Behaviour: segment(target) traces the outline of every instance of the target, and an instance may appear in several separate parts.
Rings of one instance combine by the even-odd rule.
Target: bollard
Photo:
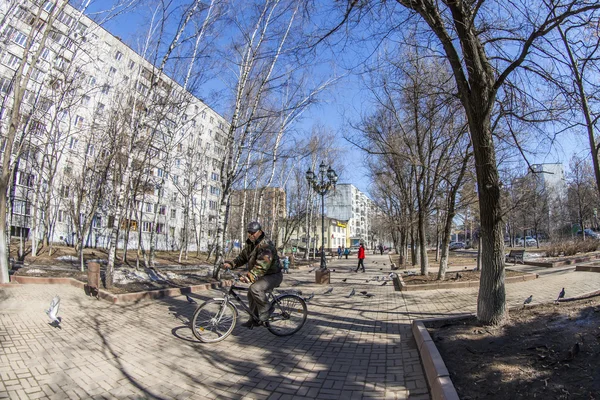
[[[392,279],[394,286],[394,290],[397,291],[401,291],[401,289],[400,278],[398,274],[393,274]]]
[[[329,284],[330,282],[330,271],[326,269],[322,270],[318,269],[315,273],[315,282],[319,284]]]
[[[100,285],[100,264],[96,262],[89,262],[88,265],[88,287],[98,289]]]

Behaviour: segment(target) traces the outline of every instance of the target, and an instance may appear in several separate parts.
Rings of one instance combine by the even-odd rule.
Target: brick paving
[[[314,273],[293,270],[284,280],[284,285],[303,290],[304,297],[315,291],[315,297],[309,304],[309,320],[301,331],[290,337],[278,338],[261,327],[250,331],[238,326],[229,338],[218,344],[202,344],[195,340],[187,324],[195,308],[183,296],[126,305],[114,305],[86,297],[83,291],[67,285],[15,285],[0,287],[0,399],[77,399],[81,398],[142,399],[429,399],[429,394],[410,328],[412,319],[471,312],[476,308],[477,288],[396,293],[391,282],[383,287],[380,282],[365,280],[390,272],[387,257],[369,255],[366,261],[367,273],[350,272],[356,260],[331,260],[333,293],[323,294],[328,286],[314,285]],[[507,285],[508,305],[519,305],[531,293],[535,302],[552,301],[564,286],[568,297],[600,289],[600,274],[564,268],[554,270],[537,280]],[[44,312],[55,293],[61,296],[62,329],[53,328]],[[194,294],[199,302],[220,295],[218,290]],[[370,299],[359,294],[363,289],[376,295]],[[346,297],[353,287],[357,295]]]

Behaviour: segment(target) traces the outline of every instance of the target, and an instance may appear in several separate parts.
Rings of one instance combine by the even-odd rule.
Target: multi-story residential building
[[[536,164],[530,165],[537,182],[538,190],[542,191],[553,197],[562,197],[566,196],[567,187],[562,163],[545,163],[541,164]]]
[[[151,240],[157,249],[175,249],[187,244],[189,249],[206,249],[214,236],[221,191],[219,171],[224,155],[226,121],[212,109],[121,41],[63,0],[47,1],[22,0],[18,2],[0,1],[0,94],[2,101],[0,132],[4,152],[6,134],[19,79],[30,78],[23,85],[24,92],[11,164],[15,168],[10,200],[11,234],[20,236],[73,244],[78,231],[87,245],[108,246],[116,215],[120,228],[119,247],[137,248],[141,241],[147,249]],[[17,76],[20,63],[26,63],[23,74]],[[40,57],[35,65],[30,65],[36,53]]]
[[[367,196],[351,184],[338,184],[335,190],[329,193],[325,198],[326,213],[328,217],[344,221],[348,221],[348,240],[346,246],[358,246],[360,242],[363,242],[367,248],[372,248],[378,243],[372,243],[373,239],[371,233],[371,219],[375,205]]]
[[[285,237],[289,238],[285,251],[288,251],[294,247],[306,248],[308,241],[307,237],[310,236],[310,244],[309,248],[317,251],[321,247],[322,239],[321,217],[317,217],[315,223],[311,228],[312,231],[310,235],[306,235],[306,226],[302,223],[289,232],[280,232],[278,236],[279,240],[276,245],[279,247],[283,246],[282,239]],[[346,248],[350,246],[348,222],[332,218],[324,217],[325,226],[325,249],[327,252],[336,251],[339,246]],[[285,229],[282,226],[280,230]]]

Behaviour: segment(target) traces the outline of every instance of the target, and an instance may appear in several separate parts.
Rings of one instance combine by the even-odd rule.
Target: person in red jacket
[[[364,274],[365,270],[364,263],[365,255],[365,251],[363,243],[361,243],[359,248],[358,251],[358,264],[357,268],[355,272],[359,272],[358,271],[362,266],[362,271]]]

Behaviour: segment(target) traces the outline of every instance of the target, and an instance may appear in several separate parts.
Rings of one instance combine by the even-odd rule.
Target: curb
[[[176,288],[160,289],[140,292],[120,294],[113,294],[103,289],[99,289],[98,298],[102,299],[114,304],[124,304],[137,302],[147,299],[158,299],[167,297],[171,297],[198,292],[211,289],[215,289],[232,285],[232,281],[227,280],[220,282],[189,286],[180,288]],[[2,284],[7,287],[19,284],[66,284],[83,290],[86,284],[73,278],[52,278],[36,277],[14,276],[11,279],[13,283],[9,284]]]
[[[445,364],[437,348],[425,326],[423,321],[430,321],[428,320],[415,320],[412,324],[412,330],[425,374],[430,391],[432,400],[459,400],[459,397],[451,380]],[[466,316],[454,317],[454,319],[462,319]]]
[[[414,285],[408,285],[404,283],[400,274],[398,274],[400,281],[400,291],[414,291],[425,290],[448,289],[452,289],[474,287],[480,287],[480,281],[455,282],[443,283],[424,284]],[[528,273],[520,276],[509,277],[505,278],[505,283],[511,283],[527,281],[536,279],[540,276],[537,274]]]

